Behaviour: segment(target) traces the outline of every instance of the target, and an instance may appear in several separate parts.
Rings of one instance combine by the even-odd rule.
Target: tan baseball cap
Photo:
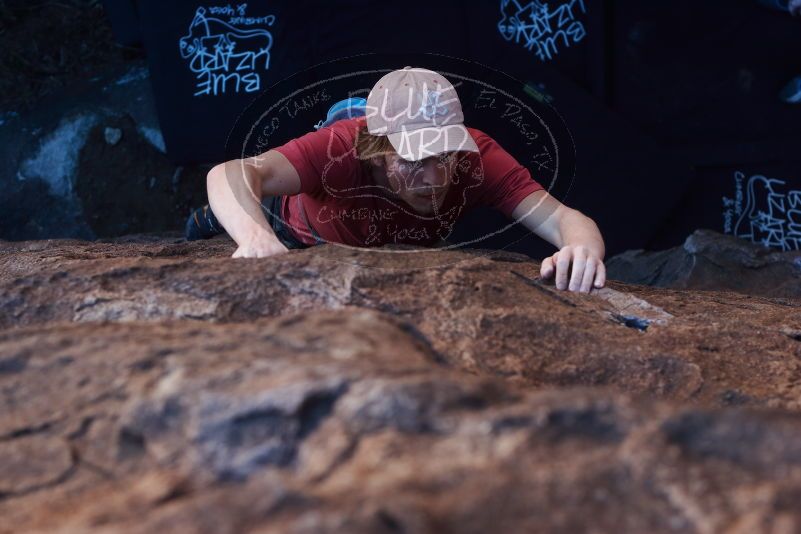
[[[451,151],[464,151],[479,152],[477,145],[463,123],[464,119],[461,105],[455,88],[443,75],[427,69],[407,66],[402,69],[393,71],[382,77],[374,86],[367,97],[366,118],[369,133],[376,135],[386,135],[397,153],[406,160],[418,161],[431,156]]]

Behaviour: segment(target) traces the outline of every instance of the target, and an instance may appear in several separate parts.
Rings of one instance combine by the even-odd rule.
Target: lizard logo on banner
[[[581,41],[587,34],[584,25],[577,17],[577,12],[586,13],[586,7],[583,0],[568,0],[553,7],[538,0],[523,2],[516,0],[501,0],[500,5],[502,18],[498,23],[498,29],[505,40],[523,44],[528,51],[533,51],[540,60],[547,61],[559,53],[561,48],[566,48]]]
[[[723,196],[724,233],[731,234],[765,246],[784,251],[801,250],[801,190],[793,189],[787,190],[785,181],[760,175],[747,176],[738,170],[735,174],[735,194],[733,198]]]
[[[198,7],[187,34],[179,39],[179,51],[196,77],[195,96],[218,95],[229,93],[253,93],[262,89],[261,74],[270,67],[270,51],[273,40],[271,32],[258,26],[272,26],[276,19],[274,15],[259,17],[246,17],[247,4],[240,4],[234,9],[230,4],[225,6]]]

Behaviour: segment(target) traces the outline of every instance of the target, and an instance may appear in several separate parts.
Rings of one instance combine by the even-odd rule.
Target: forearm
[[[561,248],[569,245],[576,246],[580,245],[586,247],[591,251],[596,254],[599,259],[604,259],[605,247],[603,239],[599,230],[594,221],[577,210],[571,209],[560,218],[557,248]]]
[[[207,188],[209,203],[213,212],[221,224],[238,245],[261,240],[278,240],[268,223],[261,208],[261,186],[258,176],[242,164],[241,160],[232,160],[212,169],[207,176]]]

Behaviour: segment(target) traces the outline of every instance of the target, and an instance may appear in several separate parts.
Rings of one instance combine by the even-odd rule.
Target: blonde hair
[[[361,164],[369,169],[372,157],[382,157],[385,155],[392,155],[396,153],[387,136],[370,134],[366,125],[362,125],[357,132],[354,145],[356,152],[356,156],[360,161]]]

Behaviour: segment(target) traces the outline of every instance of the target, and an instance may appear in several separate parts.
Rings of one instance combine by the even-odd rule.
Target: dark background
[[[765,242],[776,248],[799,248],[791,236],[801,232],[801,213],[795,214],[792,191],[801,190],[801,105],[786,104],[777,95],[791,78],[801,75],[801,18],[766,8],[751,0],[647,2],[631,0],[587,0],[547,2],[551,13],[564,4],[572,5],[574,17],[562,25],[579,24],[585,35],[577,42],[559,42],[549,58],[541,58],[522,41],[504,39],[498,27],[503,12],[514,11],[514,2],[407,1],[402,3],[277,1],[247,2],[247,17],[275,16],[273,24],[238,24],[239,28],[268,28],[272,39],[269,68],[259,70],[259,92],[234,91],[196,96],[199,79],[179,52],[179,40],[189,32],[197,7],[230,6],[235,10],[239,3],[172,2],[111,0],[88,3],[81,16],[61,21],[71,26],[72,51],[86,45],[80,64],[89,71],[112,64],[146,59],[167,156],[172,165],[199,168],[225,160],[228,137],[240,114],[264,90],[314,65],[359,53],[399,53],[397,68],[405,66],[403,53],[416,60],[422,52],[475,61],[536,89],[562,116],[575,145],[575,171],[564,177],[557,198],[595,219],[602,231],[609,255],[633,248],[660,249],[680,244],[696,227],[731,232],[724,222],[725,198],[735,198],[735,176],[762,175],[777,180],[772,190],[753,193],[757,204],[772,194],[774,210],[770,212],[785,238]],[[7,58],[3,62],[4,107],[34,108],[41,95],[59,91],[58,82],[69,86],[68,76],[53,76],[54,86],[21,91],[19,87],[43,76]],[[541,257],[553,248],[518,226],[475,246],[507,247]],[[454,239],[466,239],[508,222],[499,214],[477,209],[460,223]],[[0,1],[5,39],[37,15]],[[742,199],[739,233],[761,210]],[[287,136],[311,130],[309,122],[300,122],[275,138],[276,145]],[[323,119],[330,102],[320,102],[308,112]],[[196,184],[190,203],[202,202],[202,172]],[[523,162],[528,156],[512,143],[508,149]],[[480,127],[492,135],[494,126],[485,121]],[[55,16],[58,8],[41,4]],[[87,12],[99,18],[84,20]]]

